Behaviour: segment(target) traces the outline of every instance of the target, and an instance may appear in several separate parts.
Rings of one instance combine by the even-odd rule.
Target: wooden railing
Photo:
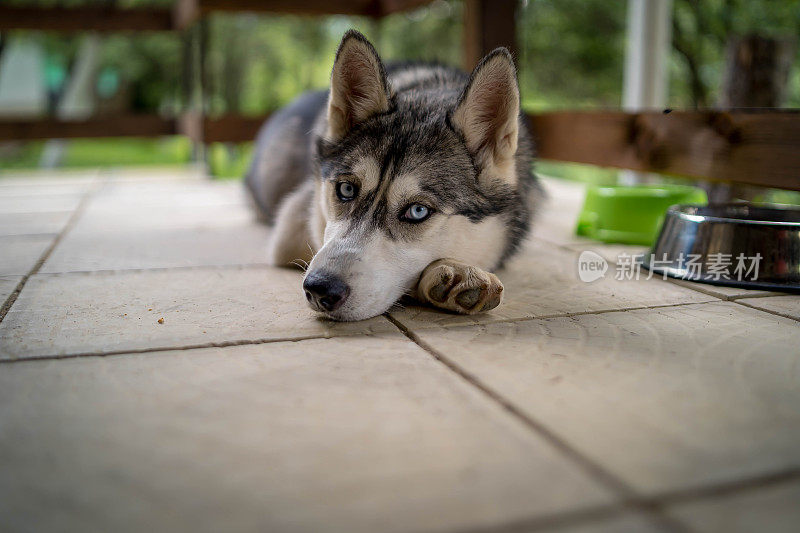
[[[528,115],[536,139],[538,158],[578,163],[780,188],[800,190],[800,111],[743,111],[686,111],[629,113],[618,111],[551,112]],[[0,122],[0,140],[88,137],[186,135],[198,143],[252,141],[267,116],[249,117],[230,115],[212,118],[189,113],[178,119],[167,119],[155,116],[129,116],[73,122],[50,120]]]
[[[540,158],[781,188],[800,190],[800,111],[737,110],[733,111],[685,111],[628,113],[620,111],[562,111],[529,115]],[[177,0],[172,9],[121,9],[99,6],[71,9],[37,7],[23,8],[0,6],[0,30],[23,28],[60,31],[190,31],[196,20],[213,11],[248,11],[311,14],[353,14],[377,17],[425,5],[429,0],[212,0]],[[53,119],[0,121],[0,141],[53,138],[184,135],[199,143],[252,141],[266,116],[248,117],[233,115],[210,117],[190,108],[178,118],[171,119],[152,115],[128,115],[79,121],[62,121]],[[499,45],[514,48],[514,0],[465,0],[464,66],[469,69],[486,52]],[[186,93],[191,93],[188,83],[203,83],[202,58],[199,72],[185,74]]]
[[[800,190],[800,111],[741,111],[688,111],[629,113],[619,111],[603,112],[554,112],[530,116],[540,158],[722,181],[789,189]]]

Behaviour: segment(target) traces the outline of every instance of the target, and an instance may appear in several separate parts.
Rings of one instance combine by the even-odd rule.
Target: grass
[[[64,141],[64,151],[58,166],[66,168],[125,166],[148,165],[183,165],[191,161],[191,145],[187,138],[177,136],[158,139],[120,138],[106,139],[81,139]],[[0,153],[0,169],[34,169],[39,167],[46,141],[35,141],[17,145],[6,145]]]
[[[192,145],[186,137],[175,136],[156,139],[123,138],[103,139],[81,139],[65,141],[64,151],[58,166],[62,168],[96,168],[130,166],[159,166],[184,165],[192,161]],[[228,144],[217,143],[209,146],[207,154],[210,171],[214,177],[225,179],[241,178],[249,165],[254,143]],[[32,142],[0,146],[0,174],[5,170],[35,169],[39,168],[46,141],[34,141]]]
[[[544,175],[588,184],[598,186],[616,185],[619,171],[615,169],[606,168],[589,165],[540,160],[536,162],[535,168],[537,173]]]
[[[67,168],[80,167],[90,167],[185,164],[191,161],[191,145],[188,139],[181,137],[171,137],[162,139],[82,139],[69,142],[62,165]]]

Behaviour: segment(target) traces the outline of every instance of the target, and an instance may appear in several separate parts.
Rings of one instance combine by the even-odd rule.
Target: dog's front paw
[[[436,307],[462,314],[474,314],[493,309],[502,302],[503,285],[495,275],[470,265],[449,259],[440,259],[430,264],[423,272],[417,287],[417,298]]]

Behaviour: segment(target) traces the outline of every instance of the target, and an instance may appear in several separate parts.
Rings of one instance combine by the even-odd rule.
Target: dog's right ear
[[[451,116],[451,122],[462,134],[468,150],[472,153],[479,166],[490,171],[486,178],[506,182],[514,182],[516,178],[513,163],[518,144],[520,99],[515,67],[510,53],[504,48],[497,48],[483,59],[474,70]]]
[[[349,30],[344,36],[337,51],[332,73],[328,110],[328,120],[327,139],[333,141],[341,139],[355,126],[375,114],[388,111],[390,96],[384,67],[374,47],[362,34],[354,30]]]

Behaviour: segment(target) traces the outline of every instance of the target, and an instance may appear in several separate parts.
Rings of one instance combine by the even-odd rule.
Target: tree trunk
[[[788,77],[794,53],[794,42],[789,39],[778,39],[752,35],[730,39],[727,46],[725,74],[719,104],[722,108],[778,108],[784,103],[788,83]],[[764,188],[737,184],[715,183],[709,189],[709,200],[716,203],[738,200],[752,201],[756,196],[764,192]]]
[[[721,107],[752,107],[775,108],[781,106],[785,98],[789,71],[792,63],[794,47],[790,40],[769,38],[754,35],[730,40],[727,47],[726,70],[720,102]]]

